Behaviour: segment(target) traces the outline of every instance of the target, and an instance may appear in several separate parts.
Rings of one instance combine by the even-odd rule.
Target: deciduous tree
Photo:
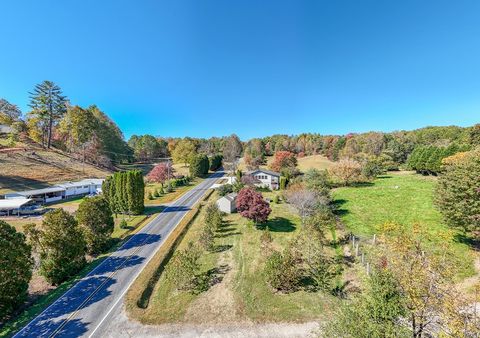
[[[150,182],[154,182],[161,183],[162,185],[171,177],[172,177],[174,171],[172,166],[171,166],[170,162],[163,162],[158,164],[147,174],[146,179]]]
[[[85,264],[86,243],[83,232],[72,215],[60,208],[45,213],[41,229],[37,229],[34,224],[29,225],[25,230],[26,234],[36,251],[40,256],[40,273],[52,284],[57,285],[77,273]]]
[[[244,187],[238,194],[236,202],[236,206],[238,211],[242,216],[255,222],[256,223],[262,223],[267,221],[268,217],[271,212],[271,209],[268,202],[266,202],[261,194],[250,187]]]
[[[0,311],[0,321],[15,310],[17,306],[21,305],[27,296],[28,285],[32,275],[33,261],[31,253],[31,247],[26,243],[26,239],[24,235],[16,231],[15,228],[5,222],[0,220]]]
[[[79,224],[84,230],[88,253],[95,254],[102,252],[106,247],[110,239],[114,229],[114,221],[111,209],[104,197],[99,196],[88,198],[84,198],[80,204],[76,213],[76,217]]]
[[[362,167],[360,163],[352,159],[342,159],[333,164],[329,169],[329,173],[340,181],[343,185],[347,186],[351,184],[360,180],[362,172]]]

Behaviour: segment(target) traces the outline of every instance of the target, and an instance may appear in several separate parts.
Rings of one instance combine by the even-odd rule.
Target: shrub
[[[76,213],[76,217],[79,224],[84,230],[87,247],[87,251],[92,254],[99,253],[105,248],[109,241],[114,229],[114,221],[112,212],[107,201],[101,196],[97,196],[89,198],[84,198],[80,204]]]
[[[0,321],[12,312],[15,308],[23,303],[27,296],[28,285],[32,275],[33,263],[31,252],[31,247],[26,242],[25,235],[15,230],[16,229],[5,222],[0,220],[0,250],[1,254],[0,263]]]
[[[288,182],[287,178],[283,176],[281,176],[280,179],[280,188],[281,190],[285,190]]]
[[[209,224],[205,224],[199,236],[199,242],[202,248],[205,250],[211,251],[214,247],[214,237],[215,239],[214,232],[214,228]]]
[[[275,204],[279,204],[280,202],[279,196],[277,195],[275,195],[273,199],[273,201]]]
[[[190,242],[187,249],[177,251],[167,265],[165,271],[167,280],[171,281],[177,290],[192,290],[195,286],[195,276],[199,269],[198,259],[200,258],[200,251]]]
[[[223,216],[217,205],[213,202],[212,202],[208,204],[207,205],[205,209],[204,223],[208,226],[212,228],[214,230],[218,229],[222,224],[223,220]]]
[[[297,268],[296,260],[292,254],[286,249],[283,254],[277,251],[274,252],[267,258],[265,266],[265,273],[266,279],[270,286],[276,290],[286,292],[290,292],[296,290],[299,284],[300,278],[301,277],[300,272]]]
[[[385,171],[381,163],[376,159],[371,159],[366,161],[362,167],[362,175],[366,178],[370,180],[375,178],[380,175],[385,173]]]
[[[157,190],[160,195],[166,194],[165,193],[165,191],[163,186],[162,186]]]
[[[224,196],[228,194],[233,192],[233,186],[230,184],[225,184],[217,188],[217,190],[220,196]]]
[[[162,196],[161,195],[158,189],[155,189],[154,192],[154,197],[158,198],[158,197]]]
[[[119,227],[122,229],[126,229],[128,228],[128,224],[125,218],[123,218],[120,223]]]
[[[148,192],[148,198],[147,196],[148,200],[153,200],[154,199],[153,195],[151,191]]]

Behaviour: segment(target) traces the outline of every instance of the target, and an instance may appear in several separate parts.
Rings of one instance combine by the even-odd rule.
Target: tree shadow
[[[464,233],[458,233],[454,235],[454,240],[459,243],[465,244],[469,246],[474,250],[476,251],[480,251],[480,240],[477,238]]]
[[[282,217],[276,217],[272,219],[271,219],[267,222],[263,224],[257,224],[256,227],[261,230],[263,230],[267,229],[272,232],[291,232],[295,230],[296,228],[293,222],[290,220],[286,218]]]
[[[224,264],[217,267],[213,268],[200,274],[196,276],[194,281],[195,285],[191,293],[198,294],[204,292],[208,290],[213,286],[221,282],[226,274],[231,268],[228,264]]]
[[[234,246],[229,244],[227,245],[216,245],[211,252],[215,253],[219,253],[230,250],[230,249]]]
[[[374,183],[372,182],[355,182],[357,183],[353,183],[349,186],[352,187],[359,188],[366,187],[370,187],[374,185]]]
[[[122,245],[118,250],[119,251],[124,250],[128,250],[135,247],[139,247],[147,245],[154,243],[159,242],[161,238],[161,236],[156,234],[152,234],[138,233],[139,234],[135,234]]]
[[[170,207],[171,206],[167,207],[163,210],[164,213],[175,212],[183,211],[187,211],[191,210],[191,208],[184,206],[174,206]]]

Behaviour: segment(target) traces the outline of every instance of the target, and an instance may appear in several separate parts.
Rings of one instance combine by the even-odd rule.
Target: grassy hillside
[[[313,155],[309,156],[298,158],[298,169],[303,172],[308,171],[306,170],[314,168],[316,169],[323,170],[327,169],[331,166],[333,162],[329,160],[329,159],[322,155]],[[261,166],[261,168],[268,169],[270,165],[274,160],[274,156],[267,156],[266,159],[266,164]],[[246,166],[242,158],[239,164],[239,169],[243,171],[247,170]]]
[[[433,204],[433,192],[436,181],[434,177],[427,177],[408,172],[400,172],[398,173],[390,173],[377,179],[373,183],[355,187],[344,187],[335,189],[333,195],[338,208],[338,213],[348,230],[361,237],[371,238],[375,233],[379,234],[379,227],[387,222],[395,222],[406,226],[410,226],[416,223],[424,225],[430,230],[433,235],[446,231],[453,231],[454,239],[453,245],[461,276],[470,276],[473,272],[473,258],[468,245],[462,240],[463,236],[461,232],[447,227],[443,222],[440,214]]]
[[[4,149],[0,151],[0,194],[12,191],[42,188],[57,183],[88,178],[102,178],[108,175],[109,171],[88,164],[84,164],[80,161],[76,160],[61,152],[56,150],[46,150],[33,143],[19,143],[16,144],[14,151],[8,151]]]

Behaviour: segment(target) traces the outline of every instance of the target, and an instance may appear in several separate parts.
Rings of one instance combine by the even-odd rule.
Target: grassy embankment
[[[462,241],[463,235],[460,231],[449,228],[443,223],[441,215],[434,206],[433,196],[436,179],[432,177],[426,177],[409,172],[392,172],[375,180],[371,183],[353,187],[342,187],[334,190],[333,195],[338,208],[338,213],[349,231],[363,238],[370,238],[375,234],[379,234],[379,227],[387,222],[395,222],[407,226],[415,224],[421,224],[426,226],[435,238],[435,234],[444,231],[453,231],[453,237],[452,246],[455,260],[459,269],[458,276],[463,277],[469,276],[474,273],[472,252],[469,246]]]
[[[337,302],[335,298],[322,292],[312,292],[300,291],[289,294],[276,293],[267,285],[263,271],[266,256],[261,251],[260,237],[262,232],[237,213],[225,217],[224,225],[217,231],[215,241],[215,251],[204,253],[200,259],[201,269],[200,274],[208,275],[214,281],[208,290],[200,293],[180,292],[161,274],[155,286],[151,287],[151,295],[146,308],[140,309],[137,302],[147,279],[143,278],[143,283],[135,283],[127,297],[127,309],[130,316],[144,323],[152,324],[178,322],[211,323],[252,320],[261,322],[266,321],[302,321],[314,319],[327,315]],[[266,226],[270,229],[273,239],[273,246],[281,250],[298,233],[300,221],[285,203],[272,204],[272,213]],[[204,210],[202,210],[192,223],[177,248],[185,249],[190,241],[196,242],[203,227]],[[158,260],[150,268],[153,272],[162,260]],[[264,193],[265,197],[272,198],[275,193]],[[214,201],[218,197],[215,192],[210,199]]]
[[[33,143],[26,143],[18,142],[15,147],[22,148],[14,152],[0,153],[0,194],[15,191],[44,188],[56,183],[79,180],[86,178],[103,178],[110,174],[108,170],[93,166],[72,158],[66,154],[56,150],[47,150]]]

